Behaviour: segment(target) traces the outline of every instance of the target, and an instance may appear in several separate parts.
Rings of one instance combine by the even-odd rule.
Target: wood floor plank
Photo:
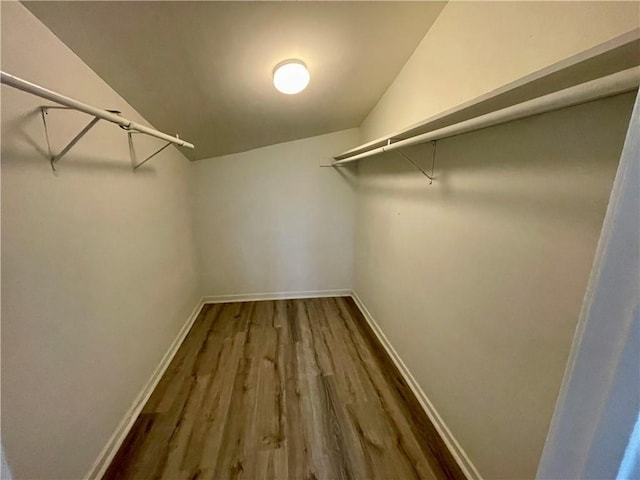
[[[347,298],[283,300],[205,305],[190,331],[105,474],[104,479],[250,479],[343,480],[360,479],[413,479],[436,480],[464,478],[437,432],[351,299]]]
[[[239,433],[237,425],[242,419],[242,398],[238,396],[244,395],[245,374],[246,368],[242,357],[243,351],[247,344],[246,339],[246,332],[238,332],[230,342],[230,351],[228,360],[221,368],[219,382],[214,383],[210,392],[211,397],[217,399],[214,405],[210,406],[208,429],[204,439],[203,455],[201,461],[202,466],[221,470],[225,468],[230,471],[235,467],[228,466],[236,460],[229,458],[228,448],[236,448],[235,441],[232,445],[231,438]]]

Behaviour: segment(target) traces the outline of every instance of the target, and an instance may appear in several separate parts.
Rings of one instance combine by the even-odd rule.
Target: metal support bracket
[[[133,131],[127,130],[128,137],[129,149],[131,160],[133,170],[135,170],[144,164],[152,158],[161,152],[172,144],[172,142],[169,142],[160,148],[142,161],[137,162],[135,150],[133,142],[133,134],[142,133],[142,132]],[[180,138],[179,137],[176,133],[176,138]]]
[[[101,119],[98,117],[94,117],[70,142],[56,155],[53,154],[49,137],[48,128],[46,118],[49,109],[74,110],[67,107],[49,106],[41,106],[40,108],[44,126],[46,139],[50,160],[51,167],[54,173],[56,172],[56,163],[60,161],[82,137],[88,133],[98,122]],[[119,114],[119,111],[109,110],[109,112]]]
[[[406,155],[402,150],[398,149],[397,151],[410,163],[416,168],[426,177],[429,179],[429,185],[433,184],[434,177],[434,173],[435,161],[436,155],[437,141],[432,141],[433,148],[432,155],[432,163],[431,174],[429,174],[421,167],[415,162]]]

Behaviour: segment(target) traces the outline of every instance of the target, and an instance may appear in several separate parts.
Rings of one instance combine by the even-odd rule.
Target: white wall
[[[327,164],[333,155],[358,143],[358,130],[352,129],[258,149],[247,152],[200,161],[193,163],[196,235],[200,261],[201,282],[204,295],[221,295],[314,291],[352,288],[352,277],[355,203],[354,171],[350,169],[321,168],[319,164]]]
[[[454,1],[447,4],[388,90],[362,124],[362,140],[366,141],[389,134],[481,95],[542,68],[618,36],[640,26],[640,2],[628,2],[532,1],[528,2],[466,1]]]
[[[623,479],[640,478],[640,376],[638,371],[640,358],[640,98],[637,98],[633,115],[598,247],[596,257],[561,392],[538,471],[537,479],[564,479],[569,478],[592,479],[615,478]],[[635,427],[635,438],[631,438]]]
[[[134,175],[130,168],[125,134],[112,124],[98,124],[61,163],[55,178],[42,154],[46,147],[36,98],[2,86],[2,443],[15,478],[73,478],[84,475],[177,333],[199,296],[355,288],[482,474],[487,478],[532,477],[540,454],[589,271],[630,110],[629,95],[518,122],[438,143],[437,180],[431,188],[405,161],[391,155],[362,162],[357,193],[352,169],[319,168],[331,155],[358,144],[358,130],[350,130],[189,164],[172,146]],[[385,96],[367,118],[361,132],[367,140],[412,123],[638,26],[638,3],[533,3],[453,2],[448,5]],[[2,2],[2,68],[90,103],[123,110],[126,116],[143,121],[125,102],[19,4]],[[89,120],[81,114],[54,111],[49,119],[54,147],[58,148]],[[156,143],[140,139],[140,152],[152,152]],[[415,147],[411,155],[429,154],[429,147]]]
[[[6,461],[5,454],[4,455],[4,450],[0,445],[0,478],[4,480],[10,480],[12,479],[12,475],[9,467]]]
[[[197,303],[198,291],[188,187],[188,161],[172,146],[135,174],[131,170],[125,132],[113,124],[100,122],[60,163],[58,177],[53,175],[43,152],[47,150],[38,106],[49,103],[3,85],[2,100],[2,445],[15,478],[79,478],[85,475]],[[145,123],[137,113],[19,3],[2,2],[2,69],[97,106],[120,109],[126,117]],[[49,114],[52,144],[57,151],[91,118],[77,112],[56,112]],[[139,138],[139,153],[151,152],[163,143]]]
[[[628,94],[437,142],[436,181],[430,187],[426,179],[397,154],[388,153],[359,164],[355,289],[483,478],[534,478],[579,313],[634,97]],[[429,167],[430,146],[406,150],[409,155]]]
[[[485,478],[533,478],[553,411],[630,114],[632,94],[536,117],[438,142],[436,170],[437,180],[432,186],[396,152],[360,162],[356,236],[357,241],[354,288],[473,463]],[[362,142],[389,134],[640,26],[638,2],[449,2],[387,92],[361,125]],[[422,145],[405,151],[430,169],[431,147]]]

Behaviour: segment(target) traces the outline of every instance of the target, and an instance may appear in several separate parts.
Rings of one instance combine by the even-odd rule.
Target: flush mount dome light
[[[277,65],[273,74],[273,80],[275,88],[279,91],[286,94],[297,94],[306,88],[310,79],[310,74],[303,62],[296,60],[287,60]]]

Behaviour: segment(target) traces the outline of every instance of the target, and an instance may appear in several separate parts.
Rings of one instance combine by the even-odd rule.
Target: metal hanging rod
[[[331,166],[337,166],[371,156],[405,147],[430,141],[438,140],[528,117],[624,93],[636,89],[640,83],[640,67],[635,67],[533,99],[502,109],[412,137],[394,142],[391,138],[387,145],[342,159],[333,161]]]
[[[125,130],[143,133],[166,141],[179,146],[193,149],[194,145],[186,141],[132,121],[120,116],[112,111],[107,110],[94,107],[20,78],[0,70],[0,82],[4,84],[51,101],[55,102],[66,107],[86,113],[93,116],[98,120],[105,120],[117,124]],[[77,136],[74,140],[77,142]]]

